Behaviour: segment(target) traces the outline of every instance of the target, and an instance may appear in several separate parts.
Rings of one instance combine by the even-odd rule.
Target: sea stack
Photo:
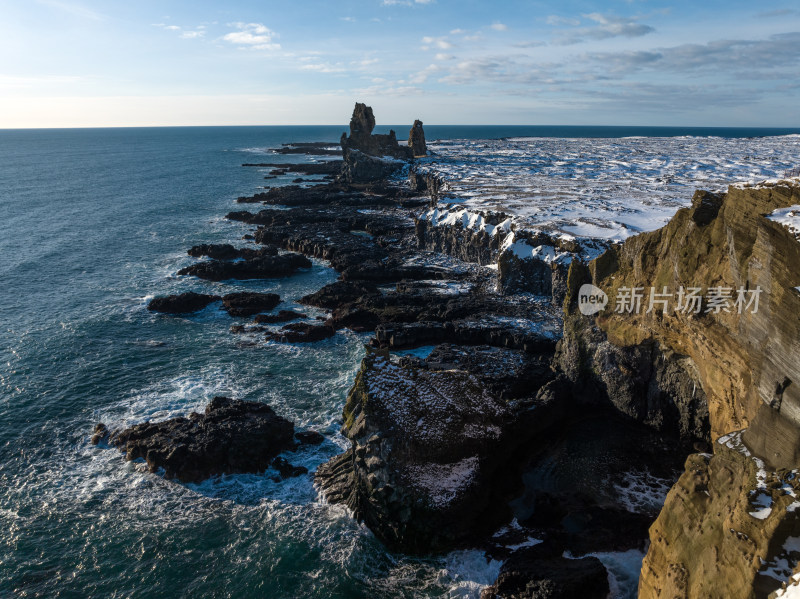
[[[422,121],[416,119],[409,133],[408,145],[412,152],[414,158],[419,158],[427,155],[427,149]]]

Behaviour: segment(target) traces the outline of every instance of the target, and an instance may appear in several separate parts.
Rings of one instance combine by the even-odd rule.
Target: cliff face
[[[639,589],[639,598],[723,598],[728,599],[766,597],[790,577],[799,556],[798,535],[800,527],[796,511],[800,504],[797,500],[799,482],[795,472],[769,472],[762,461],[752,455],[743,444],[740,432],[721,437],[714,445],[714,454],[693,454],[687,459],[685,472],[670,492],[663,510],[650,530],[651,546],[643,564]]]
[[[795,288],[800,281],[796,269],[800,261],[800,244],[786,226],[765,217],[775,210],[800,203],[800,184],[794,180],[756,187],[731,187],[726,194],[695,193],[693,207],[680,210],[665,228],[637,236],[590,263],[587,273],[576,263],[569,274],[570,288],[566,310],[568,321],[561,353],[561,364],[574,380],[595,385],[613,398],[624,394],[632,379],[622,380],[614,374],[638,374],[635,365],[645,363],[651,374],[636,382],[651,392],[644,395],[651,405],[636,405],[631,393],[630,411],[657,421],[660,416],[647,412],[652,406],[653,389],[664,389],[664,360],[674,362],[676,375],[667,384],[680,387],[691,381],[692,393],[681,390],[675,396],[686,405],[677,407],[682,419],[691,419],[703,412],[703,397],[707,403],[712,437],[750,426],[744,441],[757,446],[770,465],[793,464],[797,457],[797,432],[800,428],[800,387],[790,384],[800,378],[800,360],[796,354],[800,340],[800,294]],[[589,281],[609,295],[609,305],[593,319],[581,315],[577,308],[579,286]],[[699,311],[675,311],[680,288],[701,287],[703,298]],[[644,295],[639,313],[616,313],[618,295],[638,286]],[[727,310],[716,311],[708,302],[709,288],[723,288],[730,296]],[[661,294],[665,286],[672,295],[667,313],[659,303],[648,314],[650,288]],[[745,301],[752,301],[759,288],[758,308],[743,305],[741,315],[735,303],[738,290],[743,288]],[[764,438],[762,420],[768,430],[782,432],[776,443]],[[687,430],[696,436],[699,431],[695,425]]]
[[[796,512],[796,475],[800,460],[800,390],[795,383],[800,375],[800,272],[800,244],[794,230],[778,217],[800,202],[800,181],[796,179],[753,186],[731,186],[725,194],[696,193],[692,207],[680,210],[663,229],[634,237],[585,266],[575,262],[569,269],[565,307],[565,334],[558,351],[559,366],[583,392],[659,429],[677,431],[686,439],[720,438],[711,453],[689,456],[685,472],[670,492],[663,509],[650,531],[651,543],[640,578],[640,597],[766,597],[790,577],[800,557],[800,524]],[[594,316],[584,316],[579,308],[589,295],[589,282],[607,294],[609,304]],[[699,288],[697,304],[687,299],[690,288]],[[640,309],[630,299],[641,292]]]

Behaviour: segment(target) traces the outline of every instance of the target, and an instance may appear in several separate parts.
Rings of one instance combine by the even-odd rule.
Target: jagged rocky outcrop
[[[344,503],[389,546],[414,553],[439,550],[479,539],[510,516],[505,502],[516,483],[516,476],[509,476],[509,457],[549,423],[560,403],[535,395],[552,374],[542,378],[537,370],[527,384],[528,401],[508,402],[497,397],[476,376],[464,370],[439,369],[434,363],[401,365],[392,361],[387,352],[370,353],[364,360],[344,409],[344,430],[353,447],[319,468],[315,478],[329,502]]]
[[[797,290],[800,247],[795,231],[769,216],[776,211],[800,204],[800,181],[790,180],[751,186],[730,186],[726,193],[696,192],[691,208],[681,209],[663,229],[631,238],[619,247],[614,247],[586,267],[574,262],[568,274],[564,334],[558,350],[558,364],[582,395],[612,404],[620,411],[661,430],[677,429],[685,439],[720,439],[711,453],[689,456],[685,473],[672,490],[650,534],[651,543],[640,578],[640,598],[765,597],[790,577],[800,555],[792,550],[791,539],[800,537],[800,521],[795,515],[793,482],[800,464],[800,393],[793,383],[800,375],[797,349],[800,338],[800,294]],[[609,304],[595,316],[581,315],[579,303],[588,283],[608,294]],[[619,298],[630,298],[633,289],[642,293],[640,310]],[[686,294],[694,288],[700,300],[690,304]],[[671,301],[667,309],[657,300],[649,311],[651,294],[654,299]],[[677,309],[679,289],[684,288],[682,309]]]
[[[210,304],[221,299],[220,296],[193,292],[185,292],[180,294],[156,297],[149,301],[147,307],[149,311],[171,314],[184,314],[196,312],[206,307]]]
[[[192,413],[187,417],[181,417],[155,423],[147,422],[121,430],[108,431],[103,423],[97,425],[93,439],[95,444],[107,439],[108,444],[124,451],[126,460],[144,459],[151,473],[163,468],[165,476],[187,482],[199,481],[218,474],[260,472],[268,468],[279,453],[294,448],[294,427],[291,422],[279,416],[267,404],[215,397],[202,414]],[[295,475],[300,471],[293,471],[287,463],[279,462],[282,474]]]
[[[559,551],[545,543],[521,549],[513,553],[509,559],[503,563],[500,575],[494,584],[482,591],[480,599],[606,599],[610,590],[606,569],[596,557],[588,556],[577,559],[564,557]]]
[[[290,276],[300,269],[311,268],[312,264],[306,257],[295,253],[280,254],[269,252],[262,255],[237,261],[221,260],[214,260],[202,261],[184,268],[178,271],[178,275],[191,275],[205,280],[218,281],[233,279],[243,280],[248,279],[274,278]]]
[[[427,148],[422,120],[415,120],[409,134],[408,145],[414,158],[419,158],[427,155]]]
[[[741,431],[724,436],[714,445],[714,454],[692,454],[687,460],[684,473],[668,495],[664,508],[649,532],[652,544],[644,561],[638,595],[643,598],[766,598],[790,579],[800,558],[800,549],[797,545],[800,524],[798,495],[800,487],[796,471],[767,472],[762,461],[751,454],[742,441]]]
[[[372,134],[376,122],[372,108],[362,103],[356,103],[350,123],[350,134],[343,133],[340,140],[343,156],[343,165],[339,179],[350,184],[369,183],[385,179],[399,170],[416,156],[424,156],[427,151],[421,121],[416,120],[409,134],[409,146],[400,146],[393,129],[387,134]]]

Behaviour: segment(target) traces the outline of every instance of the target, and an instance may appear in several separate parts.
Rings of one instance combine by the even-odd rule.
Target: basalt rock
[[[276,314],[257,314],[254,319],[255,324],[274,324],[287,322],[298,319],[307,318],[306,314],[290,310],[281,310]]]
[[[253,259],[265,256],[275,256],[278,252],[277,248],[269,246],[265,246],[257,249],[251,248],[236,248],[229,244],[202,244],[193,247],[188,250],[188,254],[193,257],[208,257],[215,260]]]
[[[287,343],[309,343],[323,340],[334,336],[336,331],[330,324],[316,324],[305,322],[300,322],[296,323],[291,323],[283,327],[280,331],[266,334],[266,340]]]
[[[174,314],[179,314],[192,313],[201,310],[210,304],[221,299],[219,296],[213,295],[201,294],[193,292],[186,292],[181,294],[157,297],[151,300],[148,304],[148,310],[155,312]]]
[[[298,254],[289,253],[280,255],[267,255],[246,260],[233,262],[220,260],[212,260],[197,263],[178,271],[178,275],[193,275],[205,280],[218,281],[233,279],[250,279],[273,278],[290,276],[300,269],[311,268],[312,264],[306,257]]]
[[[386,134],[373,134],[375,119],[371,108],[362,103],[356,103],[350,123],[350,135],[343,133],[340,142],[342,149],[344,162],[340,176],[340,180],[349,184],[370,182],[387,178],[400,169],[415,156],[411,147],[399,145],[393,130]],[[421,130],[423,124],[419,123],[419,129],[424,145],[424,134]]]
[[[223,307],[231,316],[240,317],[250,316],[263,312],[269,311],[276,307],[281,301],[280,295],[269,293],[239,292],[237,293],[228,294],[223,297]]]
[[[318,468],[316,479],[328,501],[345,504],[390,547],[411,552],[425,552],[450,548],[474,541],[509,517],[506,501],[516,485],[516,477],[508,471],[511,455],[552,422],[555,402],[545,402],[511,405],[494,397],[476,377],[464,371],[439,370],[394,364],[385,353],[366,356],[346,403],[344,432],[353,444],[350,450]]]
[[[423,122],[416,119],[409,133],[408,143],[408,147],[411,148],[412,154],[414,158],[425,157],[427,154],[427,149],[423,127]]]
[[[606,569],[596,557],[589,556],[576,559],[567,559],[546,544],[516,550],[503,564],[500,575],[495,583],[481,592],[481,599],[573,599],[607,599],[609,587]]]
[[[200,481],[213,475],[264,471],[278,454],[294,447],[294,428],[291,422],[278,416],[267,404],[215,397],[202,414],[192,413],[187,418],[181,417],[155,423],[147,422],[109,433],[108,442],[123,451],[127,460],[144,459],[151,473],[163,468],[167,478],[175,478],[188,482]]]

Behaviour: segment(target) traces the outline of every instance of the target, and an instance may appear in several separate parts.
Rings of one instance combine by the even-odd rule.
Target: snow
[[[775,598],[794,599],[800,599],[800,572],[792,576],[789,580],[786,589],[779,589],[775,591]]]
[[[800,206],[794,204],[793,206],[776,210],[767,216],[767,218],[782,225],[788,229],[791,234],[795,236],[796,239],[800,240]]]
[[[733,139],[698,137],[591,139],[519,138],[496,140],[441,140],[427,144],[434,154],[418,161],[418,170],[437,174],[444,182],[446,196],[440,199],[440,205],[455,201],[469,222],[476,213],[501,212],[510,215],[517,229],[571,234],[581,240],[589,238],[612,242],[623,241],[632,235],[662,227],[680,207],[689,206],[695,189],[722,191],[732,182],[740,181],[739,186],[749,186],[782,181],[786,171],[796,167],[800,140],[797,136],[776,136],[763,138]],[[471,228],[482,229],[477,218]]]
[[[624,474],[622,480],[614,482],[613,486],[623,508],[632,513],[658,513],[664,505],[668,493],[672,486],[673,482],[656,476],[646,471],[631,471]]]
[[[408,478],[413,481],[414,486],[426,492],[428,498],[435,506],[444,507],[450,503],[467,489],[475,478],[479,465],[479,456],[472,456],[450,464],[443,464],[427,463],[420,465],[412,465],[407,467],[405,473]]]

